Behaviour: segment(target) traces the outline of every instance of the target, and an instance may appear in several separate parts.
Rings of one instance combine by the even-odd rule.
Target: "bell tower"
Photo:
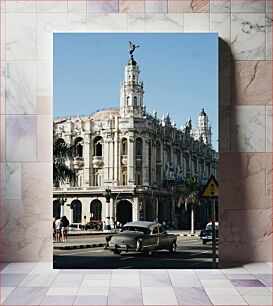
[[[130,42],[130,58],[125,68],[124,74],[125,78],[123,82],[121,82],[120,93],[120,111],[121,117],[142,117],[145,112],[145,108],[143,105],[143,97],[144,93],[143,86],[143,82],[139,80],[139,76],[140,72],[139,67],[133,56],[133,51],[134,53],[135,48],[140,47],[135,45]]]
[[[199,139],[201,136],[205,144],[211,145],[211,127],[209,126],[209,122],[208,117],[203,108],[198,118],[198,135]]]

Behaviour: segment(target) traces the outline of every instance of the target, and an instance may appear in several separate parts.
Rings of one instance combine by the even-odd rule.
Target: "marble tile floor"
[[[200,270],[196,269],[176,270],[150,270],[146,269],[132,270],[127,269],[119,270],[71,270],[67,269],[57,270],[52,269],[52,263],[44,262],[40,263],[0,263],[1,305],[272,305],[272,262],[246,264],[233,268],[229,268],[214,270]]]

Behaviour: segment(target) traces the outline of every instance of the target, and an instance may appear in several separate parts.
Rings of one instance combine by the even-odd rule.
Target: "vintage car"
[[[176,251],[176,243],[177,239],[176,235],[172,234],[168,234],[164,231],[163,226],[159,223],[156,222],[140,221],[126,223],[119,232],[119,233],[112,235],[106,237],[106,244],[105,248],[111,250],[115,254],[119,254],[123,251],[127,252],[131,251],[136,252],[144,252],[150,256],[157,250],[161,250],[165,249],[172,253]]]
[[[205,244],[210,241],[212,241],[212,224],[210,221],[206,226],[206,228],[200,232],[200,236],[199,234],[200,239],[202,239],[202,243]],[[215,222],[215,229],[216,239],[216,243],[218,240],[219,224],[218,222]]]

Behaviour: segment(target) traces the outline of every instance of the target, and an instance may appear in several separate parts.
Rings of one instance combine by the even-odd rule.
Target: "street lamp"
[[[60,216],[61,218],[64,214],[64,205],[67,201],[67,198],[65,193],[62,193],[58,195],[60,206],[61,210],[60,208]]]
[[[108,185],[108,187],[105,190],[104,197],[105,195],[106,201],[106,205],[105,216],[105,220],[104,231],[108,231],[111,230],[110,221],[110,205],[111,195],[112,197],[111,192],[111,190]]]

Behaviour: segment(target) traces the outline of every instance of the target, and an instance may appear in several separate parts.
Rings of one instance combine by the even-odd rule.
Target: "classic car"
[[[206,226],[206,228],[200,232],[200,236],[199,234],[200,239],[202,239],[202,243],[205,244],[210,241],[212,241],[212,224],[210,221]],[[216,243],[218,240],[219,224],[218,222],[215,222],[215,229],[216,239]]]
[[[161,250],[165,249],[172,253],[176,251],[176,243],[177,239],[176,235],[172,234],[167,234],[164,230],[163,226],[159,223],[156,222],[140,221],[126,223],[118,233],[113,235],[106,236],[106,244],[105,248],[111,250],[115,254],[119,254],[123,251],[127,252],[131,251],[136,252],[144,252],[150,256],[157,250]]]

